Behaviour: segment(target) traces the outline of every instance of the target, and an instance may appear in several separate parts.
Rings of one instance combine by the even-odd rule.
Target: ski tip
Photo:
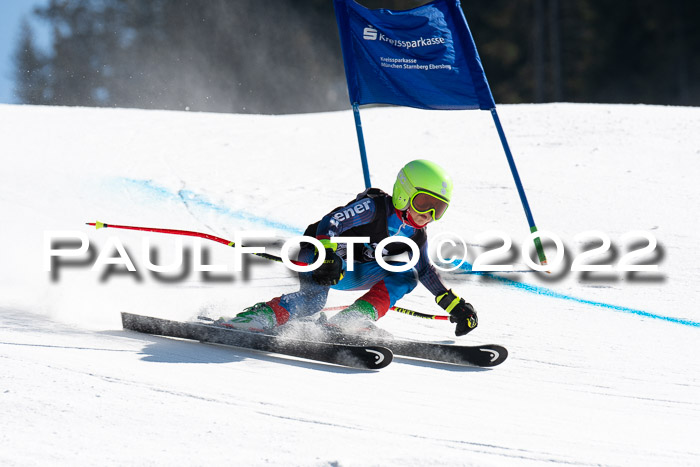
[[[488,367],[496,366],[502,363],[507,359],[508,355],[508,351],[505,347],[498,345],[492,344],[480,346],[479,351],[484,353],[483,354],[480,359],[479,366]]]
[[[338,353],[334,356],[332,363],[352,368],[367,370],[377,370],[387,367],[393,360],[393,353],[390,349],[380,346],[371,346],[336,344],[328,343],[333,346]]]
[[[98,229],[105,227],[107,227],[108,226],[104,223],[98,221],[94,222],[89,222],[85,225],[94,226]]]
[[[389,365],[393,360],[393,353],[389,348],[378,346],[370,346],[363,349],[365,353],[365,368],[370,369],[382,369]]]

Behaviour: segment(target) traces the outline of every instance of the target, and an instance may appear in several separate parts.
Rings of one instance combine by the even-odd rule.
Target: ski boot
[[[360,299],[355,301],[352,305],[342,310],[328,320],[326,326],[333,332],[358,335],[363,335],[368,337],[387,338],[393,337],[391,334],[376,326],[374,323],[379,317],[378,313],[374,306],[368,302]]]
[[[218,325],[244,330],[259,332],[263,332],[268,331],[274,328],[278,325],[277,318],[273,309],[268,303],[260,302],[246,309],[232,318],[221,318],[215,322]]]

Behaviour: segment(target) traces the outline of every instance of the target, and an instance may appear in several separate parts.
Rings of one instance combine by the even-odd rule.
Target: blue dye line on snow
[[[295,235],[301,235],[303,231],[294,226],[269,220],[248,212],[236,211],[216,204],[208,200],[204,196],[188,190],[180,190],[175,193],[148,180],[142,180],[127,178],[121,178],[120,182],[134,188],[139,189],[149,196],[169,201],[180,201],[186,204],[209,210],[230,218],[260,224],[266,227],[289,232]],[[580,298],[554,291],[554,290],[517,281],[489,273],[484,273],[472,271],[472,265],[465,261],[459,268],[466,273],[483,275],[500,282],[505,285],[527,292],[549,297],[597,307],[648,318],[661,320],[677,324],[694,327],[700,327],[700,322],[656,314],[637,309],[626,307]]]
[[[300,235],[304,232],[295,226],[268,220],[248,212],[237,210],[233,210],[227,207],[216,204],[207,199],[204,195],[198,194],[190,190],[180,190],[174,192],[164,187],[158,185],[149,180],[141,180],[129,178],[121,178],[117,180],[120,185],[139,190],[147,196],[162,201],[178,201],[183,203],[188,206],[192,206],[215,212],[223,216],[239,221],[245,221],[262,225],[267,228],[285,231],[296,235]]]
[[[648,318],[656,319],[678,324],[695,327],[700,327],[700,322],[656,314],[637,309],[615,305],[597,301],[580,298],[555,291],[547,288],[520,282],[503,277],[490,274],[484,274],[487,276],[509,286],[532,293],[558,299],[565,300],[611,310],[635,315]]]
[[[501,276],[496,275],[492,273],[472,270],[472,264],[466,261],[458,267],[465,273],[470,274],[481,275],[500,282],[505,285],[535,294],[592,306],[635,315],[648,318],[657,319],[678,324],[695,327],[700,327],[700,322],[656,314],[633,308],[615,305],[606,303],[577,297],[557,292],[551,289],[521,282]],[[456,266],[457,261],[453,262]]]

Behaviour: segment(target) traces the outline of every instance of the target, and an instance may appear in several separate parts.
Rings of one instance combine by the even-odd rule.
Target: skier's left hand
[[[471,304],[466,302],[455,294],[451,289],[448,292],[436,297],[436,302],[450,314],[450,322],[457,324],[455,331],[455,336],[461,336],[466,334],[478,326],[478,320],[476,312],[474,308]]]
[[[457,323],[455,330],[455,335],[460,336],[465,335],[477,327],[478,321],[476,313],[472,305],[466,302],[462,298],[460,301],[450,314],[450,322]]]
[[[317,268],[312,274],[312,278],[318,285],[331,286],[336,285],[344,276],[343,261],[332,249],[328,248],[325,250],[326,258],[320,267]]]

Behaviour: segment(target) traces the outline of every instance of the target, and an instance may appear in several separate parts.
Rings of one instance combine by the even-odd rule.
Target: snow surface
[[[551,104],[500,106],[500,112],[538,227],[558,234],[567,246],[567,262],[552,273],[446,274],[445,282],[477,307],[481,325],[467,337],[454,339],[452,325],[391,312],[378,324],[398,336],[443,342],[498,343],[508,347],[511,357],[499,367],[483,370],[399,358],[379,372],[358,371],[281,356],[132,333],[121,330],[120,310],[187,321],[198,314],[231,315],[256,302],[296,289],[296,278],[282,265],[253,258],[244,273],[232,273],[232,250],[215,242],[183,240],[190,264],[176,273],[151,274],[142,255],[144,237],[158,254],[158,265],[177,258],[179,237],[107,229],[95,231],[85,221],[200,231],[232,239],[236,231],[275,230],[277,240],[264,242],[271,253],[329,210],[350,200],[363,186],[351,112],[281,116],[263,116],[0,105],[0,219],[0,464],[5,465],[198,465],[226,463],[241,465],[524,465],[535,464],[618,465],[700,465],[699,256],[700,109],[652,106]],[[374,185],[389,190],[400,165],[414,158],[429,158],[448,168],[456,180],[454,200],[444,219],[429,228],[431,235],[453,231],[468,240],[471,258],[484,247],[483,231],[503,230],[518,246],[530,233],[490,115],[485,112],[430,112],[401,108],[372,108],[361,111]],[[573,273],[566,268],[585,245],[575,235],[595,228],[611,237],[613,250],[594,259],[614,265],[626,251],[646,242],[620,239],[628,231],[645,231],[659,240],[656,250],[639,261],[660,265],[657,273]],[[50,230],[87,234],[91,249],[72,264],[44,271],[45,237]],[[137,271],[101,266],[90,269],[96,258],[115,256],[115,242],[122,242]],[[442,312],[421,285],[398,305],[430,313]],[[202,248],[204,263],[223,265],[228,272],[194,272],[192,256]],[[360,294],[331,292],[329,305],[349,304]]]

